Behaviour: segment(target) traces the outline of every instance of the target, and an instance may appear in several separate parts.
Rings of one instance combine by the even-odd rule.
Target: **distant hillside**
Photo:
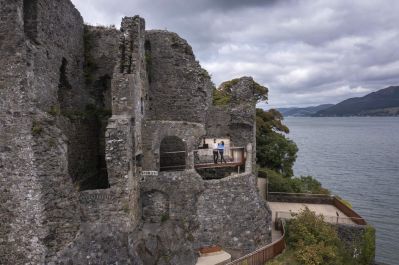
[[[322,105],[314,106],[302,108],[297,107],[287,108],[279,108],[278,110],[282,115],[286,117],[290,116],[299,117],[307,117],[312,116],[318,112],[318,111],[326,109],[332,106],[335,106],[332,104],[324,104]]]
[[[318,111],[314,116],[399,116],[399,86],[391,86],[369,94],[363,97],[355,98],[351,98],[343,101],[326,109]]]

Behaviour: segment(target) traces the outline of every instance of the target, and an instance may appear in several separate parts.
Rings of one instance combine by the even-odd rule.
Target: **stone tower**
[[[0,264],[195,264],[197,249],[204,246],[219,245],[235,256],[245,254],[270,241],[271,212],[256,190],[255,153],[255,103],[253,99],[253,80],[247,76],[231,82],[232,100],[227,106],[213,106],[212,101],[213,85],[208,74],[196,60],[190,45],[175,33],[156,30],[145,31],[145,21],[138,16],[122,18],[121,28],[84,26],[81,16],[69,0],[2,0],[0,11],[2,19],[0,23],[0,125]],[[212,170],[217,179],[209,179],[204,172],[198,169],[198,154],[206,154],[205,142],[214,138],[226,139],[232,147],[242,148],[245,159],[236,171],[236,165],[230,169]]]

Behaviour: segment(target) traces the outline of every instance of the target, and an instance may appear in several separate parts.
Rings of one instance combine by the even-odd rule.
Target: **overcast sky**
[[[336,103],[349,97],[360,96],[387,86],[399,84],[399,1],[393,0],[221,0],[72,0],[86,22],[95,25],[115,25],[119,27],[122,16],[132,16],[137,14],[145,18],[147,29],[166,29],[177,33],[191,44],[200,63],[211,74],[213,82],[218,85],[223,81],[242,76],[252,76],[256,81],[269,88],[269,107],[307,106],[328,103]]]

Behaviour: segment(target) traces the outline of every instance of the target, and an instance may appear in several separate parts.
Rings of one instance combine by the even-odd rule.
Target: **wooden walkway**
[[[229,162],[225,163],[216,163],[218,164],[212,163],[203,163],[195,164],[195,168],[199,169],[216,168],[220,168],[233,167],[242,166],[245,164],[242,162]]]

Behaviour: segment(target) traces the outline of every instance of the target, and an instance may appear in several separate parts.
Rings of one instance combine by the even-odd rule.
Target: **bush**
[[[323,188],[320,182],[310,176],[293,177],[293,178],[286,177],[279,173],[273,170],[266,168],[260,168],[258,171],[258,176],[262,178],[268,178],[268,192],[277,192],[300,193],[327,194],[331,194],[328,190]]]
[[[295,143],[284,135],[280,133],[272,131],[262,132],[260,131],[257,135],[257,152],[256,157],[257,155],[258,164],[262,167],[266,167],[274,170],[280,173],[285,176],[289,177],[293,176],[293,171],[292,167],[296,159],[296,156],[298,149]]]
[[[331,225],[325,222],[323,216],[318,215],[306,208],[301,213],[297,214],[294,219],[287,221],[286,230],[286,241],[290,249],[292,249],[294,258],[299,264],[306,265],[349,265],[358,263],[349,254],[346,250],[344,245],[339,238],[335,228]]]
[[[231,100],[232,97],[231,92],[224,90],[218,89],[214,89],[213,92],[213,104],[217,106],[225,106],[230,104]]]

